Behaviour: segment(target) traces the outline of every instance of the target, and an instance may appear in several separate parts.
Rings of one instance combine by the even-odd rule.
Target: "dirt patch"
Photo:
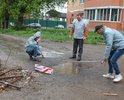
[[[0,92],[7,91],[8,88],[13,88],[17,90],[21,90],[21,87],[25,86],[24,85],[29,83],[31,80],[32,78],[33,80],[33,76],[31,76],[31,72],[30,74],[27,70],[23,70],[21,67],[17,67],[11,68],[12,69],[6,68],[1,66],[0,69]],[[23,84],[23,86],[22,85],[20,86],[19,84]]]

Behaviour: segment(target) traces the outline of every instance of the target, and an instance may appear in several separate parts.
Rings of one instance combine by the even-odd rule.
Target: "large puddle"
[[[68,63],[57,65],[59,66],[54,66],[53,69],[54,67],[54,72],[57,73],[64,74],[71,75],[74,74],[72,75],[76,74],[79,74],[81,71],[86,70],[92,67],[92,64],[89,65],[88,63],[78,62],[66,62]]]

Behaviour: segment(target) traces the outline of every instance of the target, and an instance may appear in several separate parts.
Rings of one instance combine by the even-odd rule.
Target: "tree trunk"
[[[23,14],[24,13],[20,13],[19,17],[18,18],[18,22],[22,27],[23,23],[23,19],[24,21]]]
[[[4,14],[4,18],[2,23],[2,27],[3,29],[7,29],[9,25],[9,14],[7,10],[6,10]]]
[[[24,17],[24,11],[22,10],[20,10],[20,15],[18,16],[18,20],[16,24],[17,31],[18,30],[20,30],[24,28],[23,23],[24,19],[23,15]]]

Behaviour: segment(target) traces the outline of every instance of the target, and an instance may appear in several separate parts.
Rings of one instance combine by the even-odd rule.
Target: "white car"
[[[64,26],[62,25],[57,25],[59,26],[55,26],[55,28],[62,28],[63,30]]]
[[[31,28],[41,28],[41,25],[38,23],[33,23],[26,25]]]

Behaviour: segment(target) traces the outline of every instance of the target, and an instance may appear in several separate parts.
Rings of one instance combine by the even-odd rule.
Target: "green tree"
[[[29,15],[36,10],[40,10],[40,5],[41,1],[39,0],[16,0],[14,4],[13,3],[13,8],[16,8],[16,10],[14,9],[11,10],[13,14],[11,14],[15,17],[13,18],[17,18],[16,27],[18,29],[22,29],[23,27],[23,23],[24,17],[25,15]]]
[[[0,17],[1,15],[0,19],[3,24],[4,22],[4,24],[1,25],[6,26],[8,26],[8,22],[10,17],[19,19],[17,20],[17,24],[15,24],[19,27],[17,28],[21,28],[23,25],[23,23],[24,15],[28,15],[28,14],[30,15],[37,11],[39,12],[37,13],[40,13],[40,9],[49,9],[54,8],[57,4],[58,6],[65,2],[65,0],[0,0]],[[4,25],[5,23],[6,23],[6,25]]]
[[[2,28],[8,28],[8,26],[10,15],[10,9],[12,8],[10,8],[13,2],[13,0],[1,0],[0,3],[0,20]]]
[[[47,15],[48,13],[50,17],[54,17],[58,18],[60,16],[60,12],[57,11],[53,9],[47,12]]]

